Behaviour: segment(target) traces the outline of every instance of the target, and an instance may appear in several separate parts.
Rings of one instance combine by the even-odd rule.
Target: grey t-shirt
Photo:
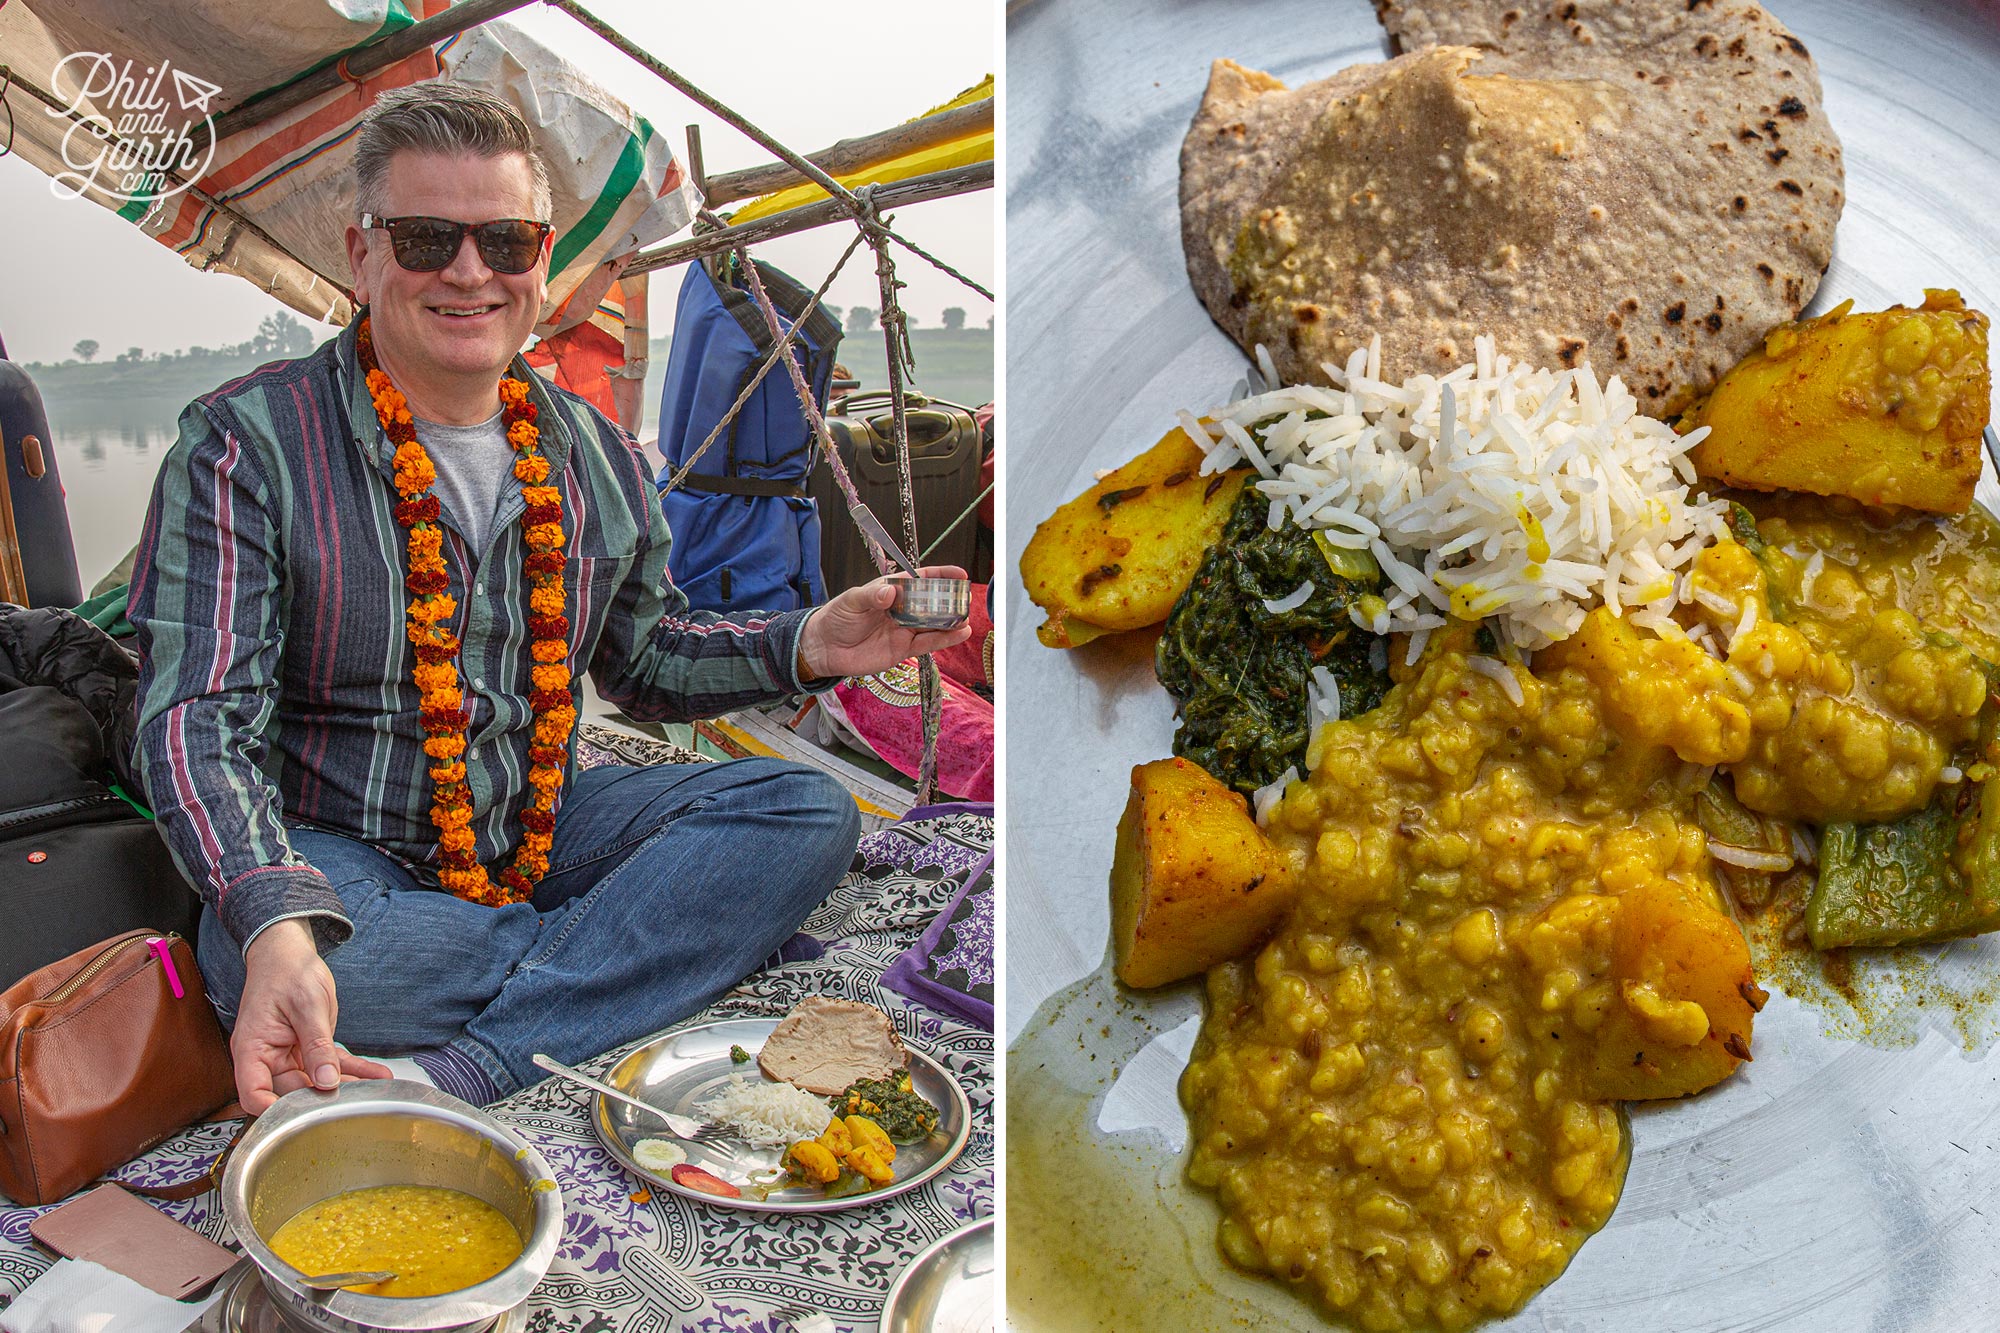
[[[484,554],[501,497],[513,483],[514,452],[507,440],[501,412],[484,422],[473,426],[456,426],[414,419],[414,431],[433,463],[437,476],[435,492],[466,539],[472,561],[476,564]]]

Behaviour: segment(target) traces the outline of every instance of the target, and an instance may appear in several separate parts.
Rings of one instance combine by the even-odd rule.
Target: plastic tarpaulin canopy
[[[580,70],[509,24],[489,21],[359,81],[352,81],[171,164],[192,178],[192,190],[148,181],[87,130],[15,86],[7,91],[17,152],[52,178],[52,186],[113,209],[197,267],[239,274],[309,317],[341,324],[351,317],[344,232],[354,210],[350,166],[360,117],[380,93],[435,78],[468,83],[498,95],[521,112],[535,135],[551,177],[556,238],[545,319],[601,267],[686,227],[700,199],[662,134]],[[19,0],[0,6],[0,58],[16,75],[134,144],[162,142],[161,125],[191,127],[328,62],[381,34],[446,11],[446,0],[166,0],[137,7],[127,0]]]
[[[968,133],[944,143],[890,157],[857,170],[833,177],[838,183],[850,189],[873,183],[886,183],[993,159],[996,138],[992,127]],[[825,199],[827,195],[818,185],[800,184],[748,202],[728,215],[732,225]],[[990,74],[982,82],[915,118],[920,119],[994,97],[994,78]]]
[[[780,366],[767,376],[678,487],[662,494],[663,507],[674,537],[669,572],[696,608],[714,611],[789,610],[823,601],[819,516],[805,485],[819,458],[818,445],[788,373]],[[658,480],[663,489],[713,431],[776,343],[750,293],[733,278],[726,255],[689,266],[682,282],[660,409],[659,449],[667,463]],[[793,346],[810,390],[822,403],[829,388],[841,329],[823,309],[815,309]],[[757,273],[787,330],[810,300],[810,291],[779,270],[759,263]]]

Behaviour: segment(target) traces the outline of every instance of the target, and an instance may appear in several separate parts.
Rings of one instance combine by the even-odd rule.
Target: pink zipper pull
[[[159,957],[175,998],[184,998],[185,991],[170,954],[171,945],[169,941],[161,937],[152,937],[147,940],[148,947]]]

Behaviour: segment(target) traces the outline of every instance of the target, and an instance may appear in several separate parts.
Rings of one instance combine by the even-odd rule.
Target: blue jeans
[[[316,829],[292,829],[294,851],[328,877],[354,925],[353,937],[325,955],[338,991],[337,1039],[359,1054],[385,1055],[449,1045],[479,1064],[503,1096],[546,1077],[529,1059],[538,1051],[572,1064],[658,1030],[707,1006],[762,963],[788,938],[849,867],[860,835],[856,803],[836,781],[815,770],[779,760],[753,758],[710,764],[593,768],[577,774],[558,811],[547,873],[529,903],[487,908],[423,886],[399,861],[366,843]],[[245,978],[241,953],[212,909],[205,910],[197,948],[203,978],[226,1027],[232,1025]]]

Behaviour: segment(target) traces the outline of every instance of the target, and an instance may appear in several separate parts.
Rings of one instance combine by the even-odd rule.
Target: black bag
[[[84,705],[52,686],[25,686],[0,693],[0,921],[0,989],[56,960],[128,930],[144,928],[193,938],[201,904],[179,873],[152,822],[109,788],[113,772],[98,723]]]

